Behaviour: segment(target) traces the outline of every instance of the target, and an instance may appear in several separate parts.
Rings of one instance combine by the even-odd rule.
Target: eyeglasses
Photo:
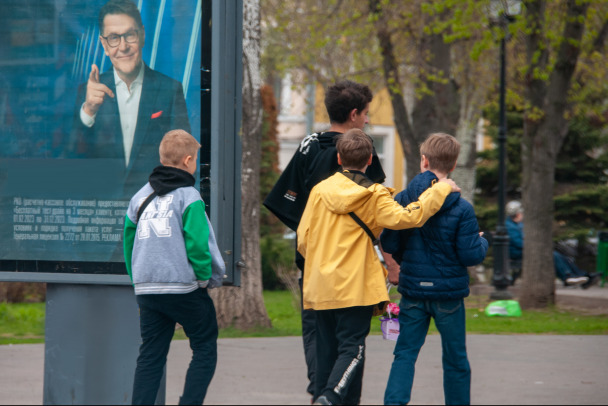
[[[102,36],[101,37],[106,40],[110,47],[117,47],[120,43],[123,37],[126,43],[134,43],[138,42],[139,38],[138,34],[138,30],[132,30],[122,34],[111,34],[106,37]]]

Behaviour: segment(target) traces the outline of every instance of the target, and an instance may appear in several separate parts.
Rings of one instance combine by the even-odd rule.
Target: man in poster
[[[118,159],[125,169],[125,192],[137,187],[158,163],[158,147],[164,134],[173,129],[182,129],[190,133],[187,109],[181,83],[148,67],[142,60],[142,51],[145,41],[145,32],[140,13],[135,4],[128,0],[110,0],[101,9],[99,15],[100,40],[106,55],[112,63],[112,69],[100,75],[99,68],[93,63],[87,82],[79,87],[73,127],[76,157]]]

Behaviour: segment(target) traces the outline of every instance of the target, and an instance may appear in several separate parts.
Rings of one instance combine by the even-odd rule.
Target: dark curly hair
[[[360,84],[347,80],[342,80],[327,89],[325,97],[325,104],[329,117],[331,123],[345,123],[348,119],[350,113],[354,108],[359,112],[363,111],[371,101],[373,97],[372,93],[368,86]]]

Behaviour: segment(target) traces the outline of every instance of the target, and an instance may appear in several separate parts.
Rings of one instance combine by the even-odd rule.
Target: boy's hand
[[[384,252],[381,248],[381,252],[385,262],[388,273],[388,279],[390,283],[394,285],[398,285],[399,281],[400,265],[393,259],[391,254]]]
[[[442,179],[438,182],[443,182],[449,184],[452,188],[452,192],[460,192],[461,190],[461,188],[457,186],[457,185],[452,179],[446,178],[444,179]]]
[[[388,273],[388,281],[392,284],[396,286],[399,284],[399,278],[400,270],[398,264],[397,267],[389,266],[387,267]]]

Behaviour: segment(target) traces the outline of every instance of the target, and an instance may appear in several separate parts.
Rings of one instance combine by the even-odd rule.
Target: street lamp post
[[[503,31],[500,43],[500,83],[499,106],[499,130],[498,134],[499,152],[498,214],[498,221],[493,242],[494,268],[492,283],[495,289],[490,295],[490,299],[497,300],[513,299],[512,293],[507,289],[511,284],[511,278],[508,274],[509,264],[508,248],[509,244],[509,239],[505,224],[506,185],[507,181],[506,164],[506,137],[507,133],[505,100],[506,86],[506,55],[507,27],[508,23],[514,20],[514,16],[520,13],[521,1],[507,0],[491,0],[492,15]]]

